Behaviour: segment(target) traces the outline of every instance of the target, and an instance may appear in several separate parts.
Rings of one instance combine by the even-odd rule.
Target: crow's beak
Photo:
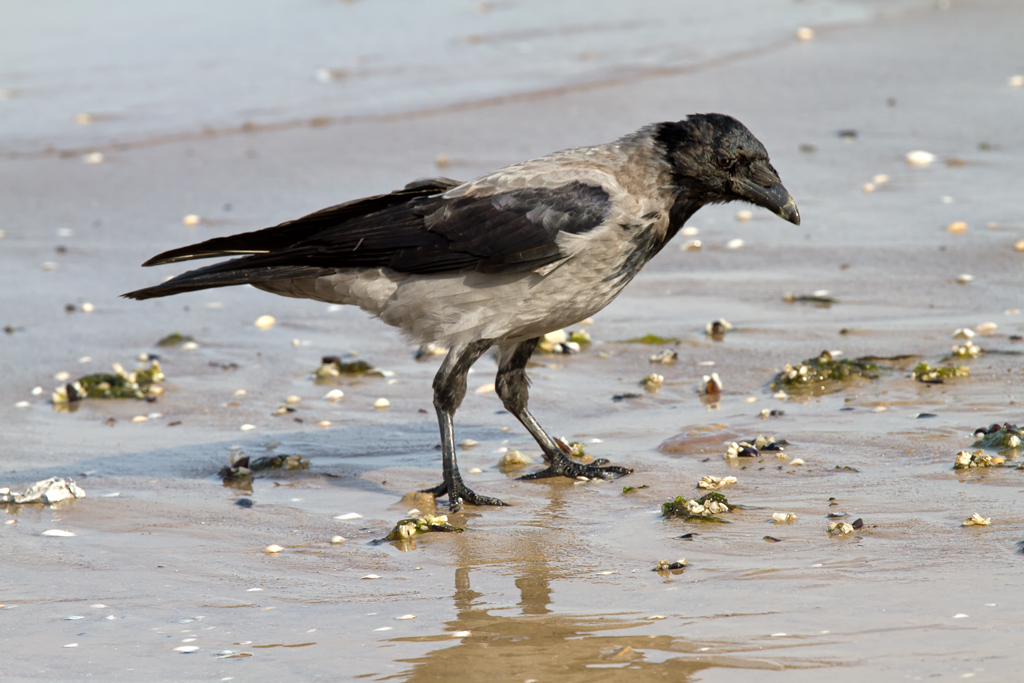
[[[765,187],[749,181],[744,181],[739,188],[739,193],[744,199],[769,210],[784,219],[796,225],[800,225],[800,217],[798,209],[794,200],[782,184]]]

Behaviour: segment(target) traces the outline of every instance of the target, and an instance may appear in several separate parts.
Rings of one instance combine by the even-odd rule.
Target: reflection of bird
[[[450,349],[432,384],[442,440],[443,482],[430,491],[438,496],[447,494],[453,511],[464,500],[477,505],[501,505],[502,501],[473,492],[462,482],[456,461],[452,419],[465,394],[469,367],[491,346],[497,347],[496,391],[506,407],[537,440],[550,466],[526,478],[556,476],[609,478],[631,471],[617,466],[582,465],[571,461],[528,411],[525,367],[541,336],[585,319],[608,305],[696,211],[706,204],[743,200],[763,207],[798,225],[798,209],[777,175],[762,144],[737,120],[717,113],[647,126],[610,144],[566,150],[504,168],[463,184],[445,178],[417,181],[398,191],[341,204],[271,228],[212,240],[157,255],[145,266],[232,255],[245,256],[184,273],[160,285],[125,294],[129,298],[144,299],[215,287],[246,284],[277,294],[359,306],[419,342],[441,342]]]

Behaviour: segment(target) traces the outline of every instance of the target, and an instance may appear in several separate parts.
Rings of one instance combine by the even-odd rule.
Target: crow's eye
[[[724,154],[720,153],[717,156],[716,161],[719,167],[723,169],[727,169],[731,168],[735,164],[734,160]]]

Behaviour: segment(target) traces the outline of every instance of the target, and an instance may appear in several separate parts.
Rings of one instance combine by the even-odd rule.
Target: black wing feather
[[[559,232],[582,234],[605,222],[611,210],[609,195],[603,188],[578,182],[550,188],[531,188],[481,196],[442,197],[453,181],[427,181],[388,195],[381,195],[329,208],[266,230],[216,239],[161,254],[145,265],[241,253],[252,254],[183,274],[163,284],[126,295],[132,298],[147,298],[191,290],[314,274],[326,269],[361,267],[390,267],[396,271],[417,274],[472,270],[491,273],[530,270],[561,258],[556,239]]]

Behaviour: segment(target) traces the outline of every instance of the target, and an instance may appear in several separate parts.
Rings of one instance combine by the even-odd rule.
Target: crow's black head
[[[686,202],[698,209],[700,205],[741,200],[766,208],[788,221],[799,225],[800,219],[796,204],[782,184],[777,173],[770,163],[768,154],[764,147],[743,124],[732,117],[720,114],[696,114],[678,122],[661,123],[655,126],[655,139],[662,149],[671,166],[677,183],[686,195]]]

